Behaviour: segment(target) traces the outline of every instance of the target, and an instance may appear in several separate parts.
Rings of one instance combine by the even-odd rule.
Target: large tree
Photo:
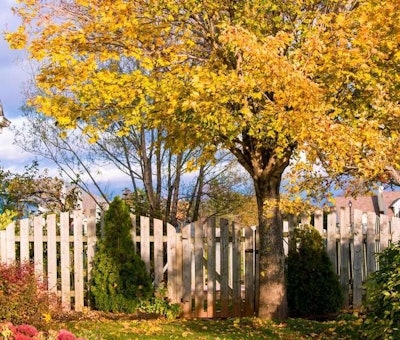
[[[89,134],[106,129],[116,120],[124,122],[118,133],[122,135],[132,126],[163,127],[169,144],[178,150],[203,144],[209,158],[221,147],[228,149],[252,177],[257,199],[260,236],[260,317],[282,318],[287,316],[282,227],[279,205],[282,174],[292,161],[302,171],[308,173],[318,169],[333,178],[359,177],[366,182],[382,173],[389,164],[399,171],[399,49],[400,5],[397,0],[272,0],[264,1],[132,0],[22,0],[18,11],[23,23],[16,32],[8,36],[11,46],[17,48],[27,47],[31,57],[41,61],[42,67],[35,81],[43,95],[31,97],[30,103],[39,111],[56,118],[61,127],[73,127],[80,121],[84,121]],[[112,66],[122,62],[125,66],[122,71]]]

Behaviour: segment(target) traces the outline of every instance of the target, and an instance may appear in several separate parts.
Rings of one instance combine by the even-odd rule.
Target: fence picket
[[[49,291],[53,293],[57,293],[57,251],[56,228],[56,214],[52,214],[47,216],[46,223],[47,221],[47,256],[48,254],[47,263],[47,276]],[[21,239],[21,247],[22,245],[22,237]]]
[[[221,219],[220,222],[220,259],[221,263],[220,276],[220,290],[221,312],[221,317],[228,317],[229,289],[229,256],[229,222],[225,219]]]
[[[349,272],[349,260],[350,256],[349,249],[349,234],[350,222],[348,208],[342,208],[340,212],[340,281],[344,298],[344,306],[348,306],[349,302],[349,279],[350,281]]]
[[[150,273],[150,221],[149,217],[140,216],[140,221],[140,245],[141,257],[145,264],[148,273]]]
[[[154,219],[154,284],[156,288],[163,280],[163,271],[164,261],[163,252],[164,254],[163,247],[163,221],[158,219]]]
[[[61,298],[62,308],[65,310],[70,310],[71,306],[71,302],[70,269],[70,260],[69,227],[70,229],[69,212],[61,212],[60,215],[60,253],[61,271]]]
[[[30,261],[29,260],[29,219],[25,218],[25,219],[20,220],[20,258],[22,262]]]
[[[253,231],[251,227],[246,227],[245,230],[245,260],[244,258],[245,266],[245,316],[253,316],[254,312],[254,274],[253,263],[254,265],[253,258]]]
[[[363,243],[362,220],[362,211],[356,210],[354,212],[354,225],[353,242],[354,248],[353,279],[353,308],[357,309],[361,307],[362,303],[362,281],[363,273],[362,275],[363,255]]]
[[[7,249],[7,263],[10,264],[14,263],[16,258],[15,245],[15,222],[9,224],[6,229]]]
[[[83,241],[82,237],[83,227],[83,220],[82,211],[80,210],[78,211],[74,211],[73,218],[73,227],[74,237],[73,241],[74,261],[74,307],[76,311],[82,311],[84,306],[84,289],[83,266],[83,259],[84,261],[83,252]]]
[[[233,316],[241,316],[241,248],[240,246],[241,242],[240,238],[241,228],[232,222],[232,258],[233,292]]]
[[[376,263],[375,252],[376,236],[375,232],[376,220],[377,216],[374,213],[370,212],[367,215],[368,222],[367,223],[367,238],[366,242],[367,246],[367,272],[368,274],[372,273],[376,271]]]
[[[192,253],[191,232],[192,224],[188,224],[182,228],[182,246],[183,250],[182,281],[183,290],[182,294],[183,312],[183,317],[190,318],[192,315],[192,294],[191,290],[192,286]]]
[[[194,244],[195,280],[195,317],[203,317],[208,316],[204,312],[204,281],[203,258],[203,239],[204,235],[203,228],[203,221],[195,222],[195,233]]]
[[[207,222],[207,315],[211,318],[216,316],[216,222],[215,218],[210,218]]]
[[[33,220],[34,228],[34,261],[35,271],[42,280],[43,276],[43,222],[43,217],[41,216],[35,216]]]

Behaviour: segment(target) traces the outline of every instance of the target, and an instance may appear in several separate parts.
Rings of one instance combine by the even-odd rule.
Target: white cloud
[[[23,150],[18,146],[13,143],[14,137],[14,133],[18,133],[18,128],[24,124],[24,119],[20,117],[12,119],[14,118],[9,119],[12,126],[16,127],[15,131],[9,128],[4,128],[0,134],[0,162],[2,166],[10,170],[15,171],[20,169],[25,165],[30,163],[34,159],[33,155]]]

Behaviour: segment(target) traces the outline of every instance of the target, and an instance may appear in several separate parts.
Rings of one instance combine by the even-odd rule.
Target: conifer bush
[[[339,281],[337,275],[333,272],[332,264],[326,251],[321,235],[312,227],[306,227],[295,229],[294,236],[295,243],[289,250],[287,261],[287,292],[289,312],[292,316],[299,317],[323,318],[338,312],[342,305],[343,299]]]
[[[366,283],[366,298],[364,304],[366,311],[366,319],[364,323],[365,337],[369,339],[400,339],[400,243],[394,243],[383,251],[378,255],[379,265],[379,270],[369,276]]]
[[[125,312],[129,313],[135,311],[140,301],[150,298],[152,291],[151,279],[140,256],[135,252],[133,242],[131,238],[130,231],[132,227],[129,209],[125,203],[117,196],[110,205],[109,209],[105,215],[103,235],[98,243],[98,248],[94,259],[94,263],[92,273],[92,280],[90,290],[92,303],[97,310],[116,312]]]

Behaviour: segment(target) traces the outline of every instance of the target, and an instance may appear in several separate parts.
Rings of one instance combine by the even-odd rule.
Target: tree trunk
[[[259,304],[258,317],[268,319],[285,319],[288,315],[287,299],[286,292],[284,266],[283,229],[283,225],[279,207],[279,191],[281,179],[280,175],[275,176],[270,174],[269,176],[264,176],[257,178],[253,178],[258,207],[259,233],[260,242],[259,257],[259,266],[260,270],[259,277]]]

